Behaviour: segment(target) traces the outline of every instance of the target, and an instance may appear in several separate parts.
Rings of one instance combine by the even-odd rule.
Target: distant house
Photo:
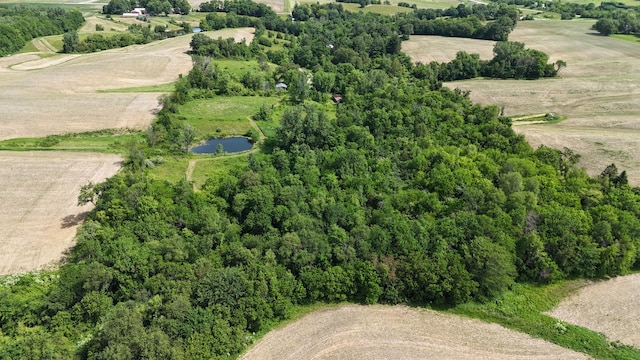
[[[280,82],[275,85],[276,90],[285,90],[287,89],[287,85],[285,83],[281,82]]]
[[[332,100],[337,104],[341,103],[343,99],[343,96],[340,94],[332,94]]]
[[[133,10],[128,13],[123,13],[122,15],[125,17],[134,17],[141,16],[146,14],[146,9],[144,8],[134,8]]]

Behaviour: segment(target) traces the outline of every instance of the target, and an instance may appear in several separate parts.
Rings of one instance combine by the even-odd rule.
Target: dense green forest
[[[163,107],[148,134],[146,144],[132,144],[123,172],[100,184],[89,184],[82,189],[79,203],[94,202],[96,206],[78,231],[77,244],[60,270],[10,278],[0,288],[0,358],[101,359],[224,359],[242,352],[259,333],[289,317],[295,308],[320,301],[397,304],[446,305],[493,299],[518,283],[546,284],[565,278],[616,276],[638,267],[640,239],[640,191],[627,185],[626,174],[612,165],[593,179],[575,165],[580,157],[569,149],[531,148],[496,107],[473,104],[466,93],[441,87],[442,72],[456,64],[414,64],[400,50],[401,18],[345,12],[339,4],[299,6],[310,14],[304,21],[272,20],[268,12],[259,18],[231,13],[224,18],[210,13],[205,23],[211,27],[235,17],[235,26],[260,25],[250,46],[196,35],[191,42],[195,67],[175,84],[175,92],[162,99]],[[215,99],[227,95],[276,95],[285,103],[282,113],[263,107],[254,117],[278,128],[259,153],[248,155],[246,166],[209,179],[197,192],[189,181],[157,181],[148,176],[151,159],[158,156],[182,156],[194,138],[192,126],[179,114],[178,107],[195,99]],[[527,52],[523,44],[504,42],[496,46],[496,57],[488,63],[507,71],[520,63],[504,60]],[[258,59],[260,68],[235,76],[217,66],[215,58]],[[279,93],[271,87],[278,80],[289,84],[287,92]],[[547,72],[546,55],[535,53],[534,60],[545,58],[541,72]],[[330,104],[330,95],[340,93],[340,104]],[[275,50],[275,39],[288,44]]]
[[[84,19],[80,11],[76,10],[67,10],[55,7],[41,7],[30,5],[0,5],[0,56],[5,56],[18,52],[29,41],[34,38],[43,36],[61,34],[68,31],[76,30],[84,24]]]

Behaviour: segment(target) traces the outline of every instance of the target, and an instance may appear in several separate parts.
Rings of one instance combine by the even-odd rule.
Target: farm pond
[[[219,146],[221,146],[221,152],[228,153],[236,153],[252,149],[252,145],[246,137],[229,137],[227,138],[220,138],[210,139],[202,145],[196,146],[191,149],[192,152],[198,154],[213,154],[219,151]]]

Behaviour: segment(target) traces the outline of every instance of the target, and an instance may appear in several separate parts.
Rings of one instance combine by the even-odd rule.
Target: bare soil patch
[[[0,275],[29,271],[39,269],[60,259],[65,251],[72,246],[77,227],[92,206],[76,206],[80,187],[89,181],[100,182],[115,174],[121,166],[121,157],[116,155],[60,152],[0,152],[0,223],[4,224],[0,228]]]
[[[579,290],[573,295],[565,299],[547,314],[572,324],[579,325],[604,334],[612,341],[619,341],[624,344],[640,348],[640,310],[637,305],[640,301],[640,274],[634,274],[603,281],[595,282]]]
[[[258,359],[262,360],[273,359],[283,360],[306,359],[432,359],[454,360],[461,359],[587,359],[587,356],[497,325],[452,315],[443,314],[433,311],[402,306],[370,306],[348,305],[314,312],[280,329],[270,332],[243,356],[242,360]]]
[[[510,40],[524,42],[527,47],[542,50],[549,54],[552,62],[561,59],[567,62],[568,67],[562,70],[558,78],[531,81],[525,80],[502,80],[480,79],[445,83],[445,86],[471,91],[471,99],[484,104],[495,104],[504,108],[505,114],[509,116],[555,112],[568,118],[558,124],[515,124],[514,129],[525,136],[534,148],[542,144],[558,148],[569,147],[582,155],[581,164],[591,175],[599,174],[608,164],[615,163],[620,170],[626,170],[631,184],[640,186],[640,80],[640,46],[614,38],[601,36],[590,29],[594,22],[590,20],[570,21],[521,21],[510,36]],[[486,51],[494,46],[491,41],[415,36],[403,48],[416,61],[447,61],[453,59],[457,51],[477,52],[486,59]],[[436,47],[437,51],[429,52]]]

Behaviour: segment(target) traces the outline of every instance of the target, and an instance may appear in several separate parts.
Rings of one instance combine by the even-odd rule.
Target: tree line
[[[103,5],[102,12],[106,14],[120,15],[129,12],[137,7],[144,8],[149,15],[167,15],[173,13],[185,15],[191,11],[191,7],[187,0],[110,0],[107,5]]]
[[[6,56],[15,53],[24,47],[26,43],[34,38],[44,36],[61,34],[68,31],[78,30],[84,23],[84,19],[79,10],[67,10],[56,7],[44,7],[28,5],[0,5],[0,56]]]

